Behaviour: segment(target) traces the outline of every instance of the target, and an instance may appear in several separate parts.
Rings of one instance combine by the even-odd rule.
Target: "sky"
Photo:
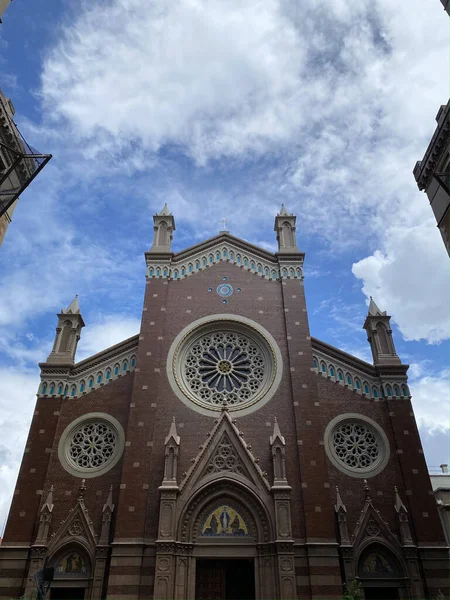
[[[427,463],[431,468],[449,462],[449,261],[425,194],[417,189],[411,169],[422,158],[434,130],[437,110],[449,97],[449,21],[439,0],[245,0],[93,0],[80,2],[15,0],[5,12],[0,30],[0,88],[14,101],[16,122],[30,145],[54,157],[21,197],[0,253],[0,531],[7,515],[35,403],[39,377],[38,361],[45,361],[53,342],[58,312],[78,294],[85,323],[77,354],[78,361],[138,332],[145,284],[144,253],[152,243],[152,215],[167,202],[176,219],[175,252],[217,234],[226,215],[231,234],[275,252],[274,218],[282,203],[297,216],[297,242],[306,255],[305,286],[312,335],[370,362],[370,349],[362,327],[370,294],[391,317],[397,353],[409,367],[409,381]]]

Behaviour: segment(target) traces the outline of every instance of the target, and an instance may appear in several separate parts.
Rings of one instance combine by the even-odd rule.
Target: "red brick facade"
[[[0,555],[0,597],[12,597],[32,594],[34,572],[44,565],[53,567],[69,549],[83,555],[88,571],[77,578],[55,580],[52,587],[82,587],[86,598],[191,598],[196,596],[196,561],[206,558],[253,560],[256,598],[341,598],[345,580],[360,576],[366,588],[387,584],[383,577],[364,578],[358,559],[371,545],[398,566],[389,585],[400,598],[435,597],[439,590],[447,593],[447,551],[409,398],[371,398],[318,374],[313,365],[313,341],[310,336],[302,278],[283,277],[281,265],[290,260],[294,264],[304,257],[299,253],[272,255],[259,251],[282,272],[273,280],[221,256],[221,260],[186,277],[148,277],[134,371],[75,397],[39,394]],[[284,375],[272,399],[244,417],[231,409],[217,413],[215,418],[191,409],[175,395],[165,369],[170,348],[179,331],[200,319],[221,314],[247,318],[271,333],[281,353]],[[113,468],[100,476],[86,478],[84,491],[81,479],[63,469],[58,454],[59,437],[73,420],[87,413],[105,413],[117,419],[126,434],[123,456]],[[389,440],[390,458],[380,473],[367,479],[348,476],[331,463],[324,449],[324,432],[333,417],[354,412],[377,422]],[[251,543],[231,538],[203,543],[194,535],[194,522],[212,502],[236,502],[256,531]],[[202,483],[200,469],[218,443],[219,432],[226,433],[247,476],[223,473]],[[225,241],[245,250],[247,245],[224,233],[207,243],[213,254]],[[277,442],[283,455],[286,476],[276,483],[274,469]],[[234,291],[225,304],[215,289],[225,278]],[[167,461],[176,456],[175,478],[167,483]],[[160,267],[188,256],[192,249],[178,255],[167,254]],[[276,420],[284,442],[271,441]],[[37,544],[38,531],[45,531],[43,514],[49,516],[48,531]],[[337,514],[337,486],[345,509]],[[167,440],[173,418],[177,435]]]

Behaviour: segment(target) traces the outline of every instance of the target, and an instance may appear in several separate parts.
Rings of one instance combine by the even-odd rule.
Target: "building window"
[[[220,411],[224,405],[230,410],[240,410],[256,403],[264,397],[264,402],[273,395],[275,387],[279,383],[280,372],[278,368],[278,350],[273,340],[269,343],[264,334],[250,326],[234,319],[219,321],[205,318],[208,323],[199,327],[189,326],[190,332],[174,343],[169,353],[168,364],[172,364],[173,379],[168,378],[174,390],[181,399],[192,408],[196,405],[212,411]]]
[[[352,413],[338,416],[330,422],[325,431],[324,444],[328,457],[335,466],[347,475],[359,477],[370,477],[376,475],[386,466],[389,456],[389,444],[386,435],[379,425],[365,416]]]
[[[83,393],[85,390],[85,384],[83,380],[80,384],[80,393]]]
[[[45,383],[42,385],[41,394],[45,395],[47,392],[47,384]]]
[[[123,371],[127,371],[128,369],[128,362],[126,361],[124,361],[123,366]]]
[[[321,371],[324,373],[326,373],[326,367],[325,363],[322,362],[321,365]]]
[[[54,393],[54,387],[53,383],[50,387],[50,395],[53,395]]]
[[[366,384],[364,384],[364,393],[367,395],[369,395],[369,386]]]
[[[388,397],[392,396],[392,394],[391,387],[388,385],[386,385],[386,393]]]
[[[71,390],[71,397],[74,397],[75,395],[76,389],[74,385]]]
[[[106,380],[109,380],[111,375],[111,372],[109,368],[106,372]]]
[[[60,439],[58,450],[58,456],[63,467],[70,473],[78,477],[93,477],[103,474],[115,465],[122,455],[124,444],[124,432],[117,420],[105,414],[99,413],[90,413],[77,419],[65,429]]]
[[[62,394],[63,389],[61,383],[58,387],[58,389],[57,394],[60,395]]]
[[[355,381],[356,390],[357,389],[359,390],[361,386],[360,387],[360,382],[357,378]]]
[[[314,368],[318,368],[318,364],[316,359],[314,357],[313,364]]]
[[[102,375],[100,372],[97,377],[97,382],[99,385],[102,381]]]
[[[89,378],[88,387],[91,388],[93,387],[93,378],[91,377]]]
[[[116,365],[114,370],[114,374],[117,375],[119,374],[119,369],[120,369],[119,365]]]
[[[339,381],[343,381],[343,375],[342,371],[338,371],[338,377]]]
[[[136,361],[135,357],[132,357],[131,362],[131,366],[134,367],[135,367]]]
[[[378,392],[376,388],[373,388],[373,396],[374,398],[378,398]]]
[[[329,371],[330,376],[334,377],[335,376],[335,372],[333,367],[331,367],[330,366]]]

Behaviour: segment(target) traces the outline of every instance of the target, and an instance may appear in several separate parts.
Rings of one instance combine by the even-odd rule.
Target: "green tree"
[[[344,593],[343,600],[364,600],[364,595],[361,583],[355,580],[353,580],[344,585]]]

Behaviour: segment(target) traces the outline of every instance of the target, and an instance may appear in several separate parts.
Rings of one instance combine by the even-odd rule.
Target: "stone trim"
[[[125,445],[125,433],[120,423],[113,417],[105,413],[95,412],[80,416],[69,424],[61,435],[58,446],[58,457],[62,466],[67,472],[76,477],[83,478],[91,478],[103,475],[116,465],[122,456]],[[90,422],[103,422],[113,429],[116,436],[116,443],[113,455],[101,466],[97,468],[83,468],[75,465],[68,457],[69,445],[71,437],[75,430],[84,424],[88,424]]]
[[[183,279],[202,271],[220,262],[228,262],[268,280],[291,279],[303,280],[303,254],[287,257],[277,257],[248,244],[240,243],[238,239],[223,235],[218,238],[213,238],[212,242],[192,247],[191,250],[174,255],[163,256],[161,255],[155,256],[150,253],[146,253],[147,270],[146,275],[147,279],[156,278],[175,280]]]
[[[384,469],[388,462],[390,457],[390,447],[388,439],[383,429],[374,421],[364,415],[357,413],[344,413],[336,417],[329,422],[325,430],[324,437],[324,447],[328,458],[333,465],[340,471],[346,475],[358,478],[369,478],[378,474]],[[339,424],[346,421],[359,422],[367,426],[375,433],[380,450],[380,459],[373,465],[367,468],[361,469],[356,469],[344,464],[335,454],[333,444],[333,431]]]
[[[230,325],[236,328],[241,328],[245,334],[246,330],[251,337],[255,332],[262,337],[272,354],[273,373],[271,382],[262,396],[257,395],[254,401],[243,404],[242,409],[239,404],[228,407],[231,412],[236,413],[236,416],[243,416],[251,413],[265,405],[274,395],[280,384],[283,372],[283,363],[280,350],[273,336],[263,327],[251,319],[236,315],[228,314],[220,314],[201,318],[191,323],[180,332],[173,342],[168,353],[166,365],[167,376],[171,387],[178,398],[188,407],[206,416],[215,416],[221,411],[222,407],[213,405],[209,407],[194,401],[184,393],[177,380],[178,365],[176,363],[178,350],[184,341],[201,328],[213,327],[223,321],[224,327]]]
[[[53,365],[49,366],[45,363],[41,363],[41,381],[37,396],[45,397],[79,398],[94,390],[99,388],[135,370],[138,341],[138,335],[112,347],[78,363],[72,367]],[[84,389],[80,388],[84,381]],[[115,372],[118,365],[118,373]],[[127,368],[124,370],[125,364]]]
[[[394,397],[403,398],[411,398],[407,382],[407,378],[404,372],[390,373],[391,377],[388,381],[379,372],[377,368],[361,360],[320,341],[312,337],[313,360],[313,368],[316,373],[365,397],[375,399]],[[340,379],[339,373],[343,373]]]

